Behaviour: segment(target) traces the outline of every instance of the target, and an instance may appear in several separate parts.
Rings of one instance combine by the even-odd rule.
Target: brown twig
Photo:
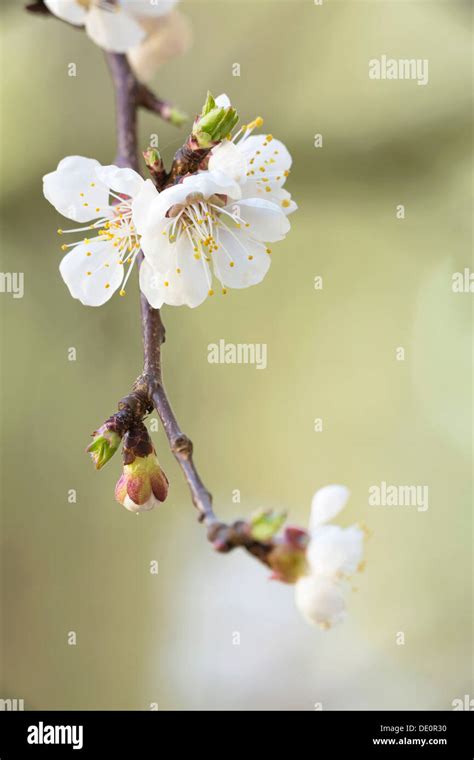
[[[161,360],[161,349],[165,339],[165,330],[159,310],[152,308],[143,294],[141,294],[141,315],[144,351],[144,369],[134,386],[132,393],[120,403],[120,408],[129,405],[134,411],[155,408],[163,425],[170,447],[187,481],[193,503],[199,514],[199,520],[205,524],[208,530],[208,537],[218,552],[226,553],[237,547],[241,547],[265,564],[269,565],[268,558],[274,547],[273,541],[261,542],[253,540],[247,523],[240,520],[229,526],[219,521],[213,510],[211,494],[205,486],[194,464],[192,442],[181,429],[167,396],[163,382]],[[116,163],[121,166],[136,169],[138,165],[137,132],[137,110],[140,104],[140,90],[137,86],[125,55],[108,53],[107,58],[116,94],[117,154]],[[163,181],[170,181],[171,172]]]

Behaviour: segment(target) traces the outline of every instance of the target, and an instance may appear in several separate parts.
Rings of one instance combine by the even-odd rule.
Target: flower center
[[[171,244],[180,241],[184,235],[188,239],[196,259],[204,258],[210,262],[210,254],[219,249],[219,231],[237,229],[243,226],[249,227],[240,216],[240,208],[237,206],[231,211],[224,207],[227,202],[227,196],[216,194],[206,199],[199,193],[192,193],[183,204],[176,204],[169,209],[167,216],[170,220],[163,233]]]

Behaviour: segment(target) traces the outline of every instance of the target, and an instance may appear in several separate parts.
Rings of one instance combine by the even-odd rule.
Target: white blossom
[[[70,156],[61,161],[56,170],[43,178],[43,192],[48,201],[64,216],[85,225],[79,228],[57,231],[61,236],[70,233],[80,235],[81,240],[62,246],[63,250],[70,250],[60,263],[60,272],[73,297],[81,301],[84,305],[101,306],[121,287],[121,295],[125,294],[124,288],[140,248],[139,237],[133,222],[131,206],[132,200],[139,192],[145,182],[138,173],[130,169],[122,169],[115,166],[103,166],[96,160],[78,156]],[[125,275],[125,268],[128,263],[129,269]]]
[[[84,26],[89,37],[99,46],[110,52],[125,53],[131,48],[138,45],[145,37],[147,32],[142,19],[162,16],[170,12],[179,0],[117,0],[113,3],[109,0],[44,0],[46,6],[55,15],[63,20],[75,25]]]
[[[295,587],[296,606],[309,622],[328,628],[344,619],[346,615],[345,595],[347,582],[355,572],[362,569],[364,530],[360,527],[355,525],[345,528],[327,523],[343,509],[349,497],[349,491],[345,486],[331,485],[317,491],[313,497],[309,528],[310,540],[307,550],[308,573],[297,581]]]
[[[232,178],[221,172],[202,171],[159,193],[151,181],[147,181],[132,204],[134,222],[141,236],[141,244],[145,259],[140,269],[140,285],[150,304],[159,309],[163,304],[197,306],[214,293],[212,282],[213,273],[220,282],[224,295],[228,288],[245,288],[261,282],[270,267],[271,243],[282,240],[290,228],[287,218],[280,207],[268,200],[261,198],[242,198],[241,187]]]

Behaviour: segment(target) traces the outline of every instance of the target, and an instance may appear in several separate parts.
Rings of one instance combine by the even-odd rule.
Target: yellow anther
[[[235,264],[232,260],[230,263],[229,261],[229,266],[232,267],[236,266],[235,265]]]
[[[63,230],[62,229],[58,229],[57,232],[58,235],[62,235],[63,234]]]
[[[121,291],[120,289],[119,295],[122,297],[126,295],[126,292],[123,288]]]
[[[64,243],[61,247],[62,250],[65,251],[67,250],[68,246],[65,244]]]
[[[105,286],[106,289],[110,288],[110,284],[108,283],[106,283]]]
[[[214,292],[211,288],[208,292],[209,297],[210,296],[214,295]]]
[[[266,248],[266,253],[270,255],[272,253],[272,249],[268,248]]]
[[[248,258],[249,261],[253,260],[254,256],[253,258],[253,255],[249,255]]]
[[[90,185],[91,187],[95,187],[95,183],[93,182],[91,182]]]
[[[267,142],[271,142],[273,139],[273,135],[270,134],[266,136],[266,138]]]
[[[84,197],[84,193],[80,193],[80,197]]]
[[[181,269],[179,268],[177,268],[176,271],[177,274],[180,274],[181,273]]]
[[[87,252],[86,255],[86,256],[90,257],[92,255],[91,252]]]
[[[288,208],[291,205],[289,201],[285,199],[285,200],[282,201],[282,205],[284,208]]]
[[[87,274],[89,276],[93,273],[89,271],[85,274]]]
[[[165,287],[168,287],[169,286],[169,282],[167,281],[165,281],[164,284]]]
[[[222,289],[222,294],[225,295],[227,294],[227,289],[225,288]]]

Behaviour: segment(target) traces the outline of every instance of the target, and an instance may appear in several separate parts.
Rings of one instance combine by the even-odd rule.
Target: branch
[[[120,402],[121,411],[128,406],[133,413],[155,408],[163,425],[171,449],[187,482],[193,503],[199,514],[199,519],[208,529],[208,538],[218,552],[226,553],[238,547],[245,548],[250,554],[269,566],[268,558],[275,547],[272,541],[264,542],[255,541],[251,536],[249,524],[240,520],[231,525],[220,522],[213,511],[212,496],[204,484],[194,464],[192,441],[181,429],[167,396],[163,382],[161,360],[161,348],[165,340],[165,330],[159,310],[152,308],[143,294],[141,294],[141,315],[144,351],[144,367],[142,375],[138,379],[131,394]],[[137,129],[137,110],[141,104],[142,90],[137,84],[125,55],[107,53],[107,58],[114,86],[116,101],[117,149],[116,165],[138,169]],[[164,176],[162,185],[171,178]],[[139,265],[144,255],[140,253]]]

